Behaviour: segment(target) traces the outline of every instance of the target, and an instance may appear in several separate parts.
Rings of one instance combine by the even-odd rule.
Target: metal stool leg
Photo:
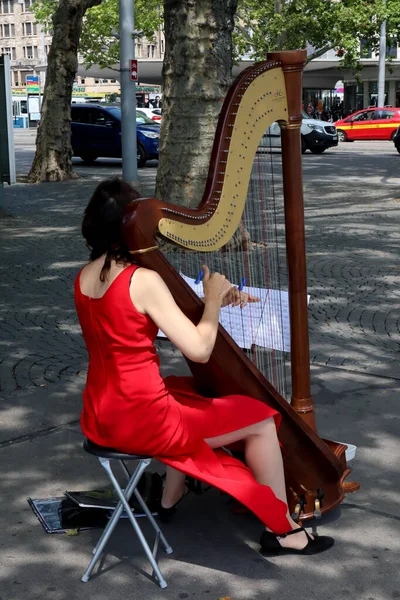
[[[123,511],[123,506],[119,507],[119,504],[113,512],[112,516],[109,521],[97,543],[93,549],[91,553],[95,555],[100,544],[105,536],[107,535],[107,541],[120,518]],[[139,461],[133,474],[137,483],[144,471],[142,465],[142,461]],[[128,484],[131,479],[132,475],[124,465],[125,469],[124,468],[125,475],[126,473]],[[103,466],[102,458],[99,457],[98,459],[101,465]],[[140,476],[136,479],[137,475],[140,471]],[[111,529],[111,533],[108,534],[109,529]],[[145,469],[148,465],[146,464]]]
[[[133,492],[139,503],[142,509],[146,515],[153,527],[156,533],[160,538],[165,550],[166,554],[171,554],[173,551],[172,547],[170,546],[158,524],[154,518],[146,503],[144,501],[139,491],[135,488]],[[124,462],[120,460],[121,466],[127,477],[129,478],[130,474]]]
[[[95,553],[90,563],[86,572],[82,578],[82,581],[87,581],[116,525],[117,522],[124,508],[133,528],[135,531],[152,567],[161,588],[166,588],[167,584],[156,562],[155,557],[151,551],[139,525],[136,519],[133,515],[131,507],[129,505],[129,500],[142,474],[150,463],[152,459],[145,459],[141,461],[133,476],[125,489],[125,494],[123,493],[115,476],[112,470],[108,459],[100,458],[99,460],[106,471],[120,500],[112,520],[114,522],[108,524],[98,545]],[[157,548],[157,540],[156,538],[155,552]]]
[[[86,571],[80,581],[86,582],[88,581],[92,572],[102,553],[105,546],[112,534],[117,524],[124,509],[123,503],[119,502],[113,514],[103,532],[93,552],[94,555]],[[127,486],[125,493],[129,494],[128,501],[132,493],[133,488],[138,482],[142,474],[148,465],[145,461],[140,461],[133,476]],[[109,459],[99,458],[99,462],[107,472],[107,474],[112,473]],[[128,512],[131,512],[130,507]]]

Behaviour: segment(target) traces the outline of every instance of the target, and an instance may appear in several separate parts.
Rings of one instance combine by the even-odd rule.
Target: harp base
[[[359,490],[360,488],[360,483],[358,482],[347,481],[343,482],[342,488],[345,494],[352,493],[353,493]]]

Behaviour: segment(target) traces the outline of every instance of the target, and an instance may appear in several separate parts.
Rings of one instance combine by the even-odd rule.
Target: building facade
[[[350,69],[340,68],[340,60],[335,51],[331,50],[308,64],[305,69],[304,80],[303,101],[306,108],[310,102],[315,107],[321,105],[331,107],[339,101],[334,92],[337,81],[342,81],[344,89],[343,106],[343,114],[347,115],[351,111],[376,106],[378,95],[378,70],[379,56],[361,46],[361,53],[362,57],[360,61],[362,68],[357,77]],[[396,42],[387,46],[386,54],[385,91],[384,106],[400,107],[400,50]]]
[[[35,22],[35,18],[31,8],[33,0],[0,0],[0,54],[6,54],[10,55],[12,91],[14,95],[26,95],[26,85],[27,77],[39,76],[40,88],[44,88],[45,72],[47,57],[51,43],[51,36],[45,33],[41,25]],[[73,96],[102,97],[120,93],[119,74],[117,70],[114,77],[97,77],[77,76],[73,91]],[[136,56],[140,59],[162,59],[164,55],[164,33],[160,30],[155,33],[154,40],[149,41],[144,38],[139,38],[135,45]],[[159,92],[159,87],[155,87],[153,91],[146,85],[143,93]]]
[[[11,63],[11,80],[13,89],[23,89],[26,85],[26,76],[39,75],[38,66],[45,64],[51,41],[51,37],[45,34],[40,25],[35,22],[34,14],[31,9],[32,0],[0,0],[0,54],[9,54]]]
[[[316,111],[325,108],[331,109],[340,106],[344,115],[352,110],[375,105],[377,100],[378,57],[361,44],[363,68],[358,82],[351,71],[340,68],[340,60],[333,49],[308,64],[305,69],[304,76],[303,104],[305,109],[313,105]],[[31,7],[33,0],[0,0],[0,54],[9,54],[11,61],[11,76],[13,95],[26,95],[27,76],[39,76],[41,86],[43,90],[47,57],[51,43],[51,38],[35,20]],[[154,39],[150,41],[144,38],[137,38],[135,44],[135,54],[139,61],[140,83],[146,83],[138,86],[138,101],[141,106],[145,105],[153,94],[159,94],[162,81],[162,62],[165,50],[164,34],[160,28],[154,35]],[[93,68],[88,71],[80,64],[73,90],[73,96],[99,99],[116,96],[120,93],[118,65],[113,69],[102,70]],[[400,107],[400,52],[396,43],[387,46],[386,91],[385,105]],[[337,88],[338,81],[344,81],[344,98]]]

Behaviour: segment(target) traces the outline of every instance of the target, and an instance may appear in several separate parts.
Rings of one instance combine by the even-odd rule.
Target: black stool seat
[[[85,451],[93,455],[104,458],[120,460],[142,460],[152,458],[152,457],[146,455],[130,454],[124,453],[112,448],[105,447],[98,445],[91,441],[87,438],[84,439],[83,446]]]

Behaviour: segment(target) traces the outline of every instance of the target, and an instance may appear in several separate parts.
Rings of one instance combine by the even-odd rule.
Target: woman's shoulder
[[[161,302],[162,302],[169,293],[169,291],[161,276],[157,272],[146,268],[142,267],[134,271],[134,275],[131,279],[130,288],[130,293],[131,299],[136,308],[143,314],[146,314],[149,302],[153,303],[156,299]]]
[[[138,290],[142,293],[153,293],[151,294],[157,293],[162,290],[166,287],[164,282],[161,276],[155,271],[144,267],[141,267],[134,270],[132,274],[131,283],[131,291],[136,288]]]

